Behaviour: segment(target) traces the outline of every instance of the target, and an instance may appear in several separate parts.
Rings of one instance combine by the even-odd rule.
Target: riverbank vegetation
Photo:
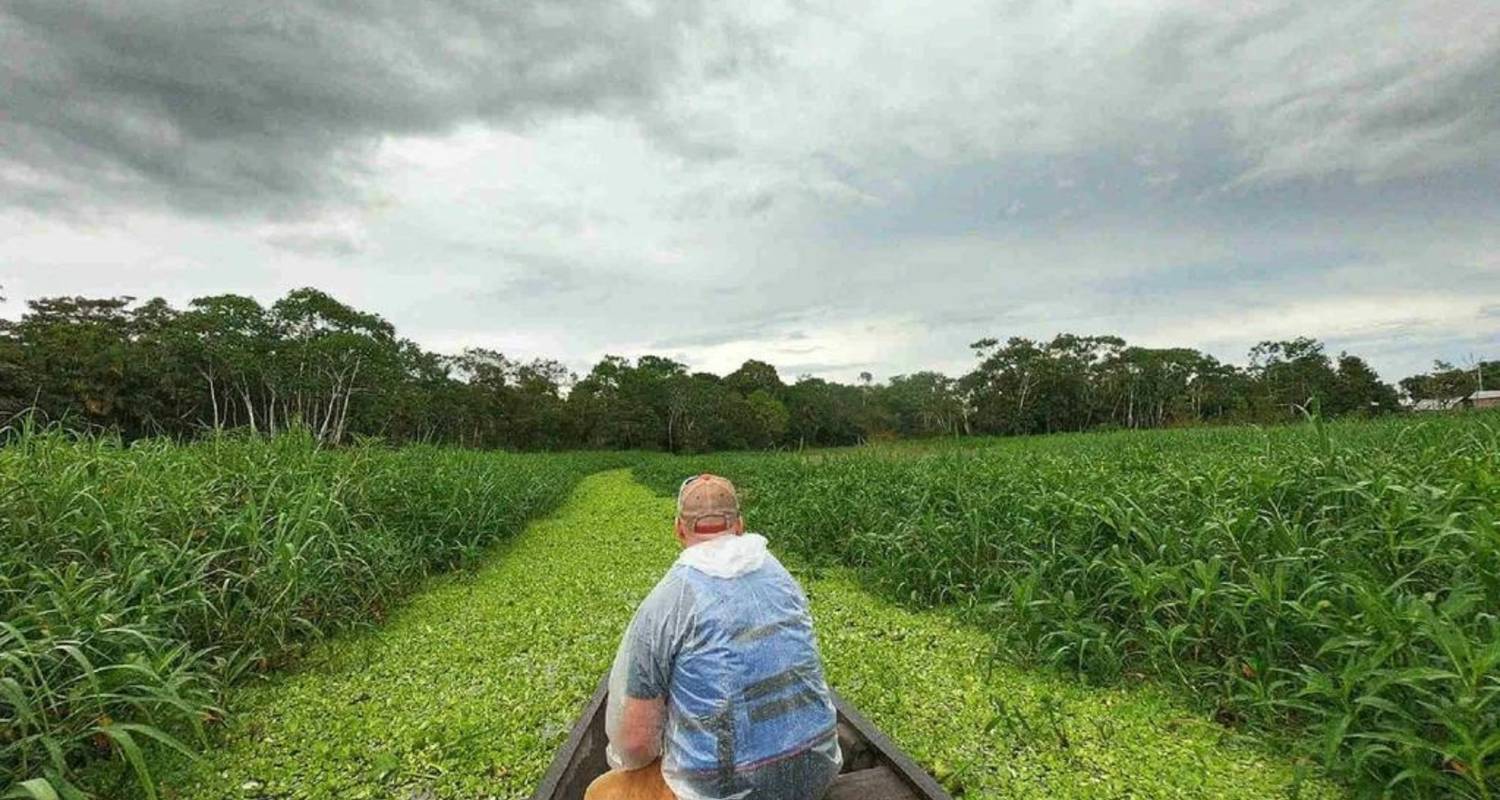
[[[671,493],[683,474],[713,470],[739,482],[752,526],[817,563],[851,566],[894,598],[923,605],[958,606],[994,630],[997,658],[1058,666],[1106,683],[1148,676],[1179,684],[1224,723],[1293,738],[1331,773],[1368,792],[1423,797],[1494,797],[1500,785],[1500,413],[1289,427],[1101,434],[1005,440],[984,448],[858,449],[802,457],[731,454],[649,462],[636,471],[660,492]]]
[[[37,797],[78,797],[75,772],[99,755],[115,755],[134,767],[143,794],[153,785],[139,754],[149,740],[195,749],[224,714],[219,704],[225,687],[250,675],[266,672],[295,659],[308,643],[336,632],[381,622],[393,604],[431,574],[471,563],[493,543],[518,531],[525,522],[556,506],[585,474],[621,463],[619,454],[518,455],[423,447],[392,450],[370,447],[329,451],[304,432],[270,438],[227,437],[181,446],[159,438],[125,446],[116,438],[76,438],[55,432],[13,436],[0,450],[0,774]]]
[[[188,444],[44,432],[13,435],[0,452],[0,768],[18,792],[78,798],[80,772],[103,757],[127,766],[146,795],[153,785],[143,752],[179,746],[190,752],[215,739],[228,687],[299,661],[308,646],[331,634],[377,625],[430,575],[466,566],[557,504],[589,473],[626,465],[658,492],[672,493],[684,475],[710,469],[740,482],[750,523],[812,570],[843,569],[899,604],[956,613],[993,635],[972,654],[976,664],[1058,668],[1102,685],[1166,681],[1201,704],[1203,712],[1229,727],[1291,742],[1330,775],[1364,791],[1415,797],[1493,797],[1500,765],[1500,417],[1475,414],[1277,426],[953,440],[792,453],[673,456],[655,453],[510,454],[440,447],[326,446],[305,429],[272,436],[224,435]],[[555,548],[560,570],[573,554]]]

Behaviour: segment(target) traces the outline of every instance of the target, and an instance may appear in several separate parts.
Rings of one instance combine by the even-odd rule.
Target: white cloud
[[[922,355],[916,346],[927,334],[925,326],[910,316],[826,320],[769,335],[758,335],[715,344],[665,349],[669,355],[692,365],[693,369],[725,374],[739,367],[746,360],[755,359],[772,363],[788,382],[805,372],[852,383],[861,371],[885,371],[892,364],[911,361],[913,355]],[[632,356],[663,352],[662,348],[649,346],[629,348],[624,354]]]
[[[1370,339],[1385,335],[1437,337],[1463,337],[1484,325],[1485,308],[1500,296],[1477,297],[1460,294],[1434,292],[1425,294],[1378,297],[1337,297],[1285,302],[1268,309],[1256,309],[1195,319],[1179,324],[1170,324],[1142,334],[1142,343],[1165,347],[1183,341],[1201,342],[1210,347],[1227,344],[1242,345],[1259,341],[1292,338],[1316,329],[1323,337],[1343,339]]]

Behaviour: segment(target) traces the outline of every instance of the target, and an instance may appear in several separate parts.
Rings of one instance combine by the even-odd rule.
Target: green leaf
[[[137,729],[142,726],[114,723],[103,727],[99,730],[112,740],[120,749],[131,766],[139,784],[144,792],[147,800],[157,800],[156,788],[142,752],[130,733],[131,729]]]
[[[46,779],[40,778],[33,778],[19,783],[3,796],[7,798],[29,798],[33,800],[61,800],[60,796]]]

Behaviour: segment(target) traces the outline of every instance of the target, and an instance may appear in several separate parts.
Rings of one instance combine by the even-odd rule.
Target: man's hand
[[[664,698],[640,699],[627,696],[624,701],[618,734],[611,744],[626,769],[637,769],[647,765],[660,756],[665,706]]]

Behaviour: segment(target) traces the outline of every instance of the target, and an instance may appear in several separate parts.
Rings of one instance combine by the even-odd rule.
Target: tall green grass
[[[878,449],[803,457],[734,455],[644,463],[639,477],[668,493],[688,471],[720,471],[742,484],[750,524],[813,560],[854,565],[890,592],[915,603],[963,604],[996,629],[996,656],[1052,663],[1107,681],[1145,673],[1179,683],[1203,699],[1227,725],[1248,724],[1289,736],[1335,775],[1366,791],[1402,796],[1491,798],[1500,791],[1500,414],[1279,428],[1080,435],[1002,441],[987,449],[949,449],[918,456]]]
[[[102,757],[123,761],[135,795],[156,796],[141,751],[147,739],[193,750],[224,714],[217,705],[223,686],[293,659],[309,641],[344,628],[380,621],[392,603],[430,574],[465,564],[491,544],[557,504],[584,474],[625,462],[615,454],[513,455],[430,448],[322,450],[310,436],[292,434],[273,439],[225,438],[184,446],[151,440],[126,446],[110,438],[74,438],[53,432],[13,435],[0,450],[0,796],[80,798],[101,789],[78,777],[112,772],[82,769]]]

